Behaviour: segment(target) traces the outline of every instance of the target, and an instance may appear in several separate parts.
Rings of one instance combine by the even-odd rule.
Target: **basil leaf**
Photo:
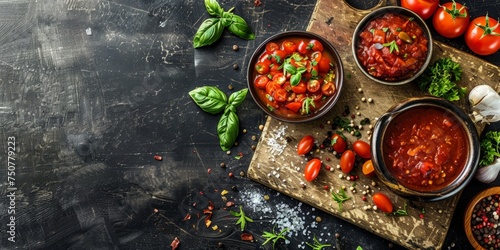
[[[251,40],[255,39],[255,35],[252,32],[250,28],[247,24],[245,20],[241,17],[235,14],[233,14],[232,18],[232,22],[230,26],[228,26],[228,30],[233,34],[243,39],[250,40]]]
[[[208,13],[213,16],[221,17],[224,11],[223,9],[216,0],[204,0],[205,6]]]
[[[193,90],[189,92],[189,94],[196,104],[204,111],[212,114],[216,114],[222,112],[226,108],[227,102],[227,98],[225,94],[216,87],[208,86],[203,86],[205,87],[200,87]]]
[[[302,78],[302,73],[298,72],[300,73],[293,74],[290,79],[290,82],[291,86],[297,86],[300,82],[300,81]]]
[[[236,107],[240,105],[243,102],[247,95],[248,91],[247,87],[246,89],[242,89],[231,94],[229,97],[228,103],[233,106]]]
[[[222,24],[225,28],[226,27],[230,26],[233,21],[232,20],[234,14],[229,12],[224,12],[221,19],[222,20]]]
[[[297,72],[297,68],[291,64],[287,63],[285,63],[284,66],[285,71],[291,74],[295,74]]]
[[[234,144],[237,138],[239,131],[239,119],[235,112],[232,112],[231,109],[227,109],[221,117],[217,126],[217,131],[219,138],[221,150],[225,151],[229,150]]]
[[[198,48],[204,46],[212,44],[220,38],[224,30],[222,23],[219,18],[209,18],[204,21],[200,26],[193,40],[193,42],[194,48]]]

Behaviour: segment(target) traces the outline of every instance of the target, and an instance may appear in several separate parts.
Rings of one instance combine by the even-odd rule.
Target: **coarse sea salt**
[[[287,146],[287,142],[285,136],[287,126],[278,126],[276,129],[270,132],[270,136],[267,141],[267,144],[269,147],[268,151],[273,155],[281,155],[286,147]]]

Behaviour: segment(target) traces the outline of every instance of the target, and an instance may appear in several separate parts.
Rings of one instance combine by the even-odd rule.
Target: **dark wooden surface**
[[[225,32],[220,41],[209,47],[193,50],[192,38],[201,22],[208,17],[202,1],[154,0],[133,1],[129,0],[101,1],[97,0],[45,1],[26,0],[0,2],[0,132],[3,166],[0,170],[1,183],[0,216],[1,249],[169,249],[170,242],[177,236],[181,242],[180,249],[215,249],[220,241],[229,249],[256,249],[263,243],[262,232],[286,221],[294,222],[298,229],[289,238],[289,244],[277,244],[280,249],[297,249],[317,235],[322,241],[335,245],[335,233],[340,233],[339,244],[341,249],[354,249],[359,245],[366,249],[387,249],[389,242],[364,230],[276,192],[241,176],[247,169],[253,152],[251,146],[256,144],[261,132],[258,127],[265,122],[265,116],[249,98],[238,108],[242,129],[246,129],[229,155],[219,149],[215,128],[219,116],[208,115],[195,106],[187,94],[190,90],[203,85],[216,85],[229,94],[229,84],[236,90],[246,87],[246,64],[254,48],[267,37],[279,31],[298,29],[305,30],[315,5],[315,1],[289,0],[262,0],[262,6],[255,7],[252,1],[219,1],[226,10],[234,5],[235,11],[249,22],[258,37],[253,41],[245,41]],[[472,182],[461,197],[444,245],[446,249],[470,249],[461,225],[465,205],[474,194],[490,186],[499,184],[498,180],[490,185]],[[7,175],[7,141],[9,137],[16,137],[15,203],[16,243],[8,241],[9,206]],[[225,208],[226,201],[221,197],[221,190],[228,190],[225,199],[242,205],[249,216],[255,219],[246,229],[256,237],[256,242],[242,242],[236,220]],[[498,4],[493,1],[466,1],[476,16],[488,12],[493,17],[500,17]],[[215,206],[213,222],[220,230],[205,227],[203,212],[210,200]],[[500,66],[499,52],[484,59]],[[446,42],[465,50],[463,43],[457,39]],[[163,161],[154,161],[154,154],[163,155]],[[235,44],[241,48],[237,51],[231,49]],[[233,70],[233,64],[238,64],[239,69]],[[219,167],[223,161],[227,168]],[[227,177],[232,172],[236,177]]]

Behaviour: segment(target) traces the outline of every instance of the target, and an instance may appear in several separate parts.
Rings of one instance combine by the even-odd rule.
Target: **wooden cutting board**
[[[441,249],[445,239],[459,196],[455,196],[446,200],[432,203],[412,202],[396,195],[386,188],[376,177],[370,178],[364,177],[360,170],[354,170],[353,174],[360,177],[355,183],[339,176],[342,172],[335,166],[340,162],[335,156],[326,151],[315,152],[315,155],[323,159],[324,165],[328,165],[336,170],[330,171],[323,169],[318,178],[304,187],[303,169],[305,164],[304,158],[297,155],[295,148],[298,142],[304,135],[311,134],[320,142],[325,138],[327,132],[332,130],[329,124],[334,117],[341,114],[345,106],[349,106],[352,114],[360,113],[353,119],[357,125],[363,118],[370,118],[371,124],[390,107],[405,98],[426,95],[414,83],[401,86],[386,86],[373,82],[363,75],[354,62],[351,50],[352,33],[360,19],[372,10],[356,10],[343,1],[319,0],[307,29],[324,37],[336,47],[343,61],[345,78],[344,85],[338,104],[324,117],[309,123],[293,124],[280,122],[271,118],[267,119],[263,132],[248,170],[248,177],[255,181],[347,221],[405,247],[413,249]],[[498,91],[500,87],[500,69],[492,64],[439,42],[434,42],[433,60],[446,56],[461,64],[463,71],[463,80],[459,83],[471,89],[476,85],[488,84]],[[371,196],[367,196],[367,201],[362,200],[362,191],[374,192],[380,191],[388,195],[394,203],[395,209],[401,209],[406,202],[409,216],[388,216],[379,211],[365,210],[365,206],[372,205]],[[353,197],[344,203],[343,210],[339,211],[338,204],[331,199],[331,190],[338,190],[343,186],[347,187],[347,195]],[[366,125],[361,139],[369,142],[368,129]],[[458,105],[467,111],[466,97]],[[366,99],[372,98],[373,102],[362,101],[363,96]],[[385,1],[381,1],[375,8],[385,5]],[[480,133],[484,126],[478,124],[477,128]],[[346,134],[350,142],[356,139]],[[421,219],[420,214],[424,211],[425,218]],[[349,187],[356,189],[355,194]],[[325,190],[326,185],[330,190]]]

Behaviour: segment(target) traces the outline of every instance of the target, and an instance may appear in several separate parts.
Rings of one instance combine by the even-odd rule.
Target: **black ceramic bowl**
[[[335,104],[340,96],[342,89],[344,76],[343,69],[343,65],[339,54],[332,44],[322,37],[313,33],[305,31],[287,31],[273,35],[261,43],[254,52],[249,61],[247,71],[247,79],[249,91],[256,104],[266,113],[270,116],[278,120],[291,123],[299,123],[314,120],[326,114]],[[328,52],[331,56],[331,65],[333,65],[333,72],[335,76],[334,80],[335,92],[332,96],[324,96],[326,103],[312,113],[298,116],[292,115],[281,114],[270,108],[266,102],[262,97],[265,95],[265,91],[254,86],[254,81],[257,75],[255,68],[255,66],[259,59],[266,50],[266,45],[270,42],[275,42],[298,38],[309,41],[313,39],[321,42],[325,52]]]
[[[458,193],[470,182],[477,168],[480,154],[479,137],[475,125],[461,108],[443,99],[433,97],[408,98],[395,105],[379,118],[375,125],[371,145],[372,158],[376,172],[381,181],[391,189],[396,194],[419,201],[436,201],[448,198]]]
[[[423,73],[429,64],[432,56],[433,46],[432,37],[429,29],[424,21],[414,12],[405,8],[397,6],[387,6],[374,10],[364,17],[358,24],[353,34],[352,43],[352,52],[356,63],[360,70],[370,79],[381,84],[392,85],[402,85],[411,82]],[[372,20],[383,16],[388,13],[393,13],[402,16],[415,23],[422,29],[424,35],[427,39],[427,54],[421,67],[416,72],[405,74],[399,77],[395,77],[394,79],[378,78],[369,73],[368,69],[363,64],[358,57],[357,52],[361,39],[360,34]],[[398,33],[400,28],[391,27],[390,30],[388,26],[385,30],[386,34],[391,32]],[[409,58],[402,54],[399,54],[403,61],[407,62]],[[385,46],[380,43],[378,45],[380,50],[384,47],[390,47],[387,43],[383,43],[387,46]],[[394,49],[392,53],[400,53]],[[416,40],[412,39],[414,43]],[[389,61],[387,58],[385,61]]]

